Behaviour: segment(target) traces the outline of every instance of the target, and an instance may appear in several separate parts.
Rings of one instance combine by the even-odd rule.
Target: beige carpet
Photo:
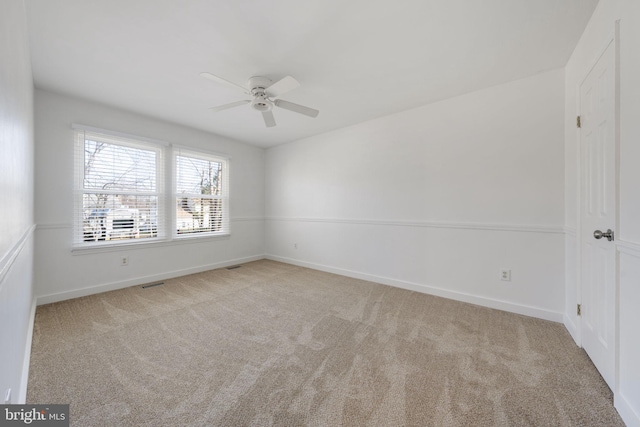
[[[28,391],[28,403],[70,403],[72,426],[367,426],[617,426],[623,424],[612,405],[612,394],[583,351],[577,348],[562,325],[266,260],[243,265],[233,270],[222,269],[165,281],[164,285],[145,289],[135,287],[38,307],[36,317]]]

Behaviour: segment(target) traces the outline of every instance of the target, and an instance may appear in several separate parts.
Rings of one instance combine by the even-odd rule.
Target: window
[[[206,235],[227,233],[229,228],[228,212],[227,160],[222,158],[179,148],[175,150],[174,163],[175,174],[176,232],[178,236],[189,235]]]
[[[171,171],[173,175],[164,176],[166,152],[171,149],[168,145],[109,133],[74,125],[76,132],[74,244],[76,248],[159,241],[164,241],[171,238],[186,238],[196,236],[213,236],[229,233],[228,200],[228,159],[181,148],[173,148]],[[165,190],[171,186],[173,182],[173,191]]]

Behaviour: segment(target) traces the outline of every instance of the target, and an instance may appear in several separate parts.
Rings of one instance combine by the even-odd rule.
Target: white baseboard
[[[468,303],[528,316],[561,323],[563,322],[563,313],[538,308],[474,295],[449,290],[437,287],[369,274],[298,260],[290,258],[267,254],[264,258],[276,261],[355,278],[428,294]]]
[[[36,299],[33,297],[29,317],[29,322],[25,345],[21,381],[17,404],[25,404],[26,402],[28,381],[29,377],[29,372],[31,351],[36,310]]]
[[[576,345],[581,346],[581,345],[578,338],[578,333],[577,326],[569,316],[565,313],[564,312],[563,319],[563,323],[565,327],[573,339],[576,344]]]
[[[629,427],[640,427],[640,415],[635,412],[630,404],[619,394],[614,395],[614,406],[620,415],[625,424]]]
[[[216,263],[209,264],[186,269],[176,270],[154,275],[142,276],[122,281],[108,283],[79,289],[52,294],[37,296],[37,305],[42,305],[104,292],[110,291],[143,284],[161,280],[165,280],[182,276],[244,263],[260,260],[265,258],[263,254],[253,256],[223,261]]]
[[[115,282],[53,294],[37,296],[37,305],[46,304],[89,295],[125,288],[155,281],[167,279],[224,267],[263,259],[267,259],[355,278],[442,297],[459,301],[552,321],[563,323],[563,313],[538,308],[449,290],[437,287],[354,271],[268,254],[235,259],[181,270],[173,271],[155,275],[143,276],[123,281]]]

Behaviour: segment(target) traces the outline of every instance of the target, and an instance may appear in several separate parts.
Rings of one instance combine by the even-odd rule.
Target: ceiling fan
[[[261,112],[266,126],[271,127],[276,125],[275,119],[272,110],[274,106],[308,116],[314,118],[319,114],[319,111],[311,108],[280,99],[278,99],[281,95],[294,89],[300,86],[299,82],[291,76],[287,76],[274,83],[269,79],[265,77],[257,76],[252,77],[248,80],[246,88],[207,72],[202,72],[200,76],[235,89],[254,99],[246,99],[210,108],[213,112],[218,112],[235,107],[248,104],[254,109]]]

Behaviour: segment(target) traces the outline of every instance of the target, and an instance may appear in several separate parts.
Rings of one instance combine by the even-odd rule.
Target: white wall
[[[610,35],[614,30],[616,20],[620,20],[620,37],[619,41],[620,57],[620,163],[619,169],[620,185],[620,201],[618,230],[616,241],[618,252],[619,274],[618,292],[619,346],[617,357],[617,368],[618,372],[614,396],[615,405],[628,426],[640,426],[640,341],[637,328],[640,322],[640,247],[640,129],[637,124],[640,113],[640,2],[636,0],[601,0],[566,67],[565,138],[566,201],[566,225],[575,230],[578,216],[577,193],[579,187],[577,174],[578,160],[578,140],[574,121],[578,106],[576,93],[581,80],[596,61]],[[578,295],[578,282],[574,274],[571,280],[567,281],[566,305],[567,317],[564,322],[576,337],[575,327],[578,323],[575,311]],[[574,254],[567,257],[567,271],[576,271],[576,244],[575,239],[567,245],[567,251]]]
[[[12,390],[12,403],[24,402],[26,395],[26,378],[33,316],[32,305],[33,217],[33,89],[23,0],[7,0],[0,2],[0,301],[0,391],[3,404],[7,388]]]
[[[564,303],[563,165],[564,71],[558,70],[476,92],[267,150],[266,167],[266,251],[270,258],[390,284],[558,321],[562,319]],[[512,269],[512,282],[499,281],[500,268]]]
[[[264,150],[217,136],[97,104],[41,90],[35,90],[35,140],[36,152],[35,205],[36,233],[35,279],[38,303],[45,303],[220,267],[263,257],[264,228]],[[73,183],[73,123],[85,125],[212,151],[230,156],[230,202],[231,238],[199,239],[179,243],[112,250],[98,250],[72,253]],[[122,255],[129,255],[129,265],[123,268],[119,262]]]

